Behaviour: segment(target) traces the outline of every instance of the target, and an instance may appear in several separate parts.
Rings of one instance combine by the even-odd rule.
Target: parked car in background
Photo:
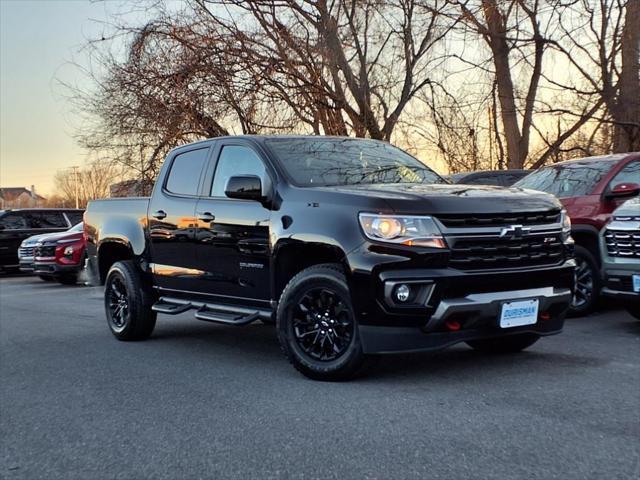
[[[34,270],[34,250],[40,239],[44,238],[52,234],[50,233],[43,234],[40,234],[29,237],[22,242],[18,250],[19,268],[21,272],[33,274]],[[40,275],[41,279],[47,281],[54,279],[47,275]]]
[[[603,230],[601,236],[601,250],[603,261],[603,277],[604,283],[603,294],[620,300],[624,303],[631,314],[640,320],[640,198],[636,198],[626,202],[614,212],[613,219]]]
[[[83,224],[82,222],[65,232],[46,236],[39,239],[34,250],[34,273],[42,277],[51,277],[63,284],[75,284],[84,266],[86,242],[83,232]]]
[[[559,198],[570,216],[572,224],[572,235],[576,243],[576,288],[571,310],[574,315],[584,315],[592,311],[596,306],[602,285],[601,276],[602,257],[599,245],[600,232],[610,219],[613,211],[630,198],[640,194],[640,152],[596,157],[583,158],[559,163],[541,168],[516,183],[515,187],[537,190],[554,194]]]
[[[532,170],[486,170],[484,171],[477,171],[452,174],[445,177],[446,178],[453,183],[458,184],[481,185],[485,185],[502,186],[507,187],[512,185],[517,181],[529,174]]]
[[[19,269],[18,250],[22,242],[29,237],[39,234],[62,232],[82,221],[83,210],[75,209],[56,209],[31,208],[27,209],[0,210],[0,270],[13,269]]]

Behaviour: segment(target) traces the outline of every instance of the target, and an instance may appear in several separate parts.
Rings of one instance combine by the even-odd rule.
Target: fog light
[[[409,298],[411,291],[409,286],[405,284],[402,284],[397,287],[395,292],[396,298],[399,302],[406,302]]]
[[[64,249],[64,254],[65,256],[69,256],[73,255],[74,249],[72,246],[69,246]]]

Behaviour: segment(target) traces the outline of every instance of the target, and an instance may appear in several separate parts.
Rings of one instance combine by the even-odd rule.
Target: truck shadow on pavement
[[[410,379],[421,377],[435,381],[445,379],[449,382],[467,382],[471,378],[495,381],[495,375],[506,376],[521,375],[523,371],[548,371],[550,376],[569,370],[581,371],[585,369],[606,365],[608,361],[600,358],[539,350],[545,339],[528,350],[517,354],[491,355],[476,352],[461,344],[438,352],[417,353],[379,356],[365,375],[356,381],[368,381]],[[172,349],[187,350],[190,355],[215,357],[218,362],[241,363],[245,367],[263,370],[266,364],[284,376],[299,375],[290,368],[279,347],[274,326],[256,324],[242,329],[209,324],[197,325],[187,319],[183,323],[175,321],[170,324],[159,320],[156,332],[146,343],[171,344]]]

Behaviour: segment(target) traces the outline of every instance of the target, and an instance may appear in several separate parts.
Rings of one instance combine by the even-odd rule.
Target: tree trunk
[[[505,20],[499,9],[496,0],[482,0],[483,10],[487,24],[488,34],[487,40],[492,52],[498,96],[500,104],[501,116],[507,150],[507,169],[522,169],[528,152],[522,150],[521,135],[516,108],[514,87],[512,79],[509,58],[510,49],[506,37],[506,27]]]
[[[640,0],[628,0],[626,11],[622,42],[622,65],[619,83],[619,93],[616,107],[613,113],[615,125],[614,130],[614,152],[640,151]]]

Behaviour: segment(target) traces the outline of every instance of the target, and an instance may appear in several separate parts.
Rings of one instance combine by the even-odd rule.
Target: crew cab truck
[[[572,295],[575,267],[569,221],[556,198],[545,193],[496,187],[451,185],[414,157],[385,142],[341,137],[244,136],[216,138],[179,147],[168,154],[150,198],[91,201],[84,218],[90,271],[105,285],[105,310],[110,330],[119,340],[139,340],[151,336],[158,313],[170,315],[193,311],[197,319],[241,327],[257,320],[275,323],[282,350],[297,370],[314,379],[335,380],[356,376],[377,354],[438,349],[462,342],[484,352],[514,352],[527,348],[542,336],[560,333]]]

